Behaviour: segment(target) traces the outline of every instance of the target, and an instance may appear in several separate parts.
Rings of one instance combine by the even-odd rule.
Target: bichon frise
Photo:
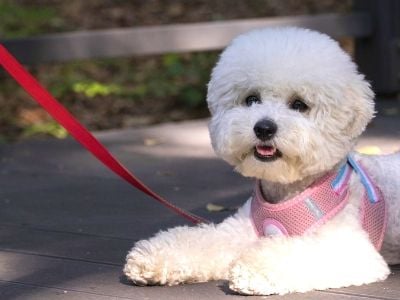
[[[243,175],[256,178],[254,194],[235,215],[218,224],[205,224],[194,227],[183,226],[161,232],[150,239],[137,242],[128,255],[124,272],[135,284],[175,284],[223,279],[228,280],[230,289],[243,294],[262,295],[279,294],[358,285],[384,280],[390,272],[388,264],[400,262],[400,153],[383,156],[364,156],[352,152],[356,139],[363,131],[374,114],[373,92],[349,57],[334,40],[321,33],[299,28],[276,28],[252,31],[236,38],[222,54],[212,73],[207,99],[212,116],[209,126],[213,146],[217,154],[232,165]]]

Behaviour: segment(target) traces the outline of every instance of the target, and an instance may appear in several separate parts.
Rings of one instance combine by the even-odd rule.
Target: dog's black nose
[[[258,121],[255,125],[253,129],[255,133],[256,136],[262,141],[266,141],[270,139],[274,136],[278,129],[276,123],[268,119],[264,119],[259,121]]]

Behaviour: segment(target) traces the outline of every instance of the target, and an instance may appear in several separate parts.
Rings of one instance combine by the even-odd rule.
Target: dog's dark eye
[[[247,97],[245,101],[246,106],[250,107],[250,106],[254,104],[258,104],[262,102],[261,101],[258,96],[252,95],[251,95]]]
[[[303,102],[302,100],[298,99],[294,99],[291,103],[290,101],[289,107],[294,110],[301,112],[304,112],[308,110],[309,109],[308,105]]]

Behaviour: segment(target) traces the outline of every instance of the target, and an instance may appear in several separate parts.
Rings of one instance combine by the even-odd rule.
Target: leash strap
[[[115,173],[133,186],[154,199],[181,216],[194,223],[208,223],[208,221],[200,217],[186,211],[172,204],[156,193],[154,192],[137,178],[127,169],[73,116],[26,70],[23,67],[9,52],[1,43],[0,46],[0,64],[37,103],[39,104],[77,140],[81,144],[91,153],[106,166]]]

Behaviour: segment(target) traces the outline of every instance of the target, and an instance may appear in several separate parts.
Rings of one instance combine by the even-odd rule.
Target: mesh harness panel
[[[364,229],[368,234],[371,241],[378,251],[381,247],[386,227],[386,207],[382,192],[379,189],[370,178],[363,167],[350,156],[347,162],[338,172],[329,173],[300,194],[289,200],[276,204],[268,203],[264,198],[261,191],[260,182],[256,182],[253,198],[251,202],[251,216],[255,231],[260,237],[264,236],[269,237],[279,235],[293,236],[298,235],[302,235],[314,231],[329,220],[336,216],[345,206],[348,202],[349,198],[349,183],[352,173],[355,172],[359,175],[364,187],[364,192],[360,212],[360,220]]]

